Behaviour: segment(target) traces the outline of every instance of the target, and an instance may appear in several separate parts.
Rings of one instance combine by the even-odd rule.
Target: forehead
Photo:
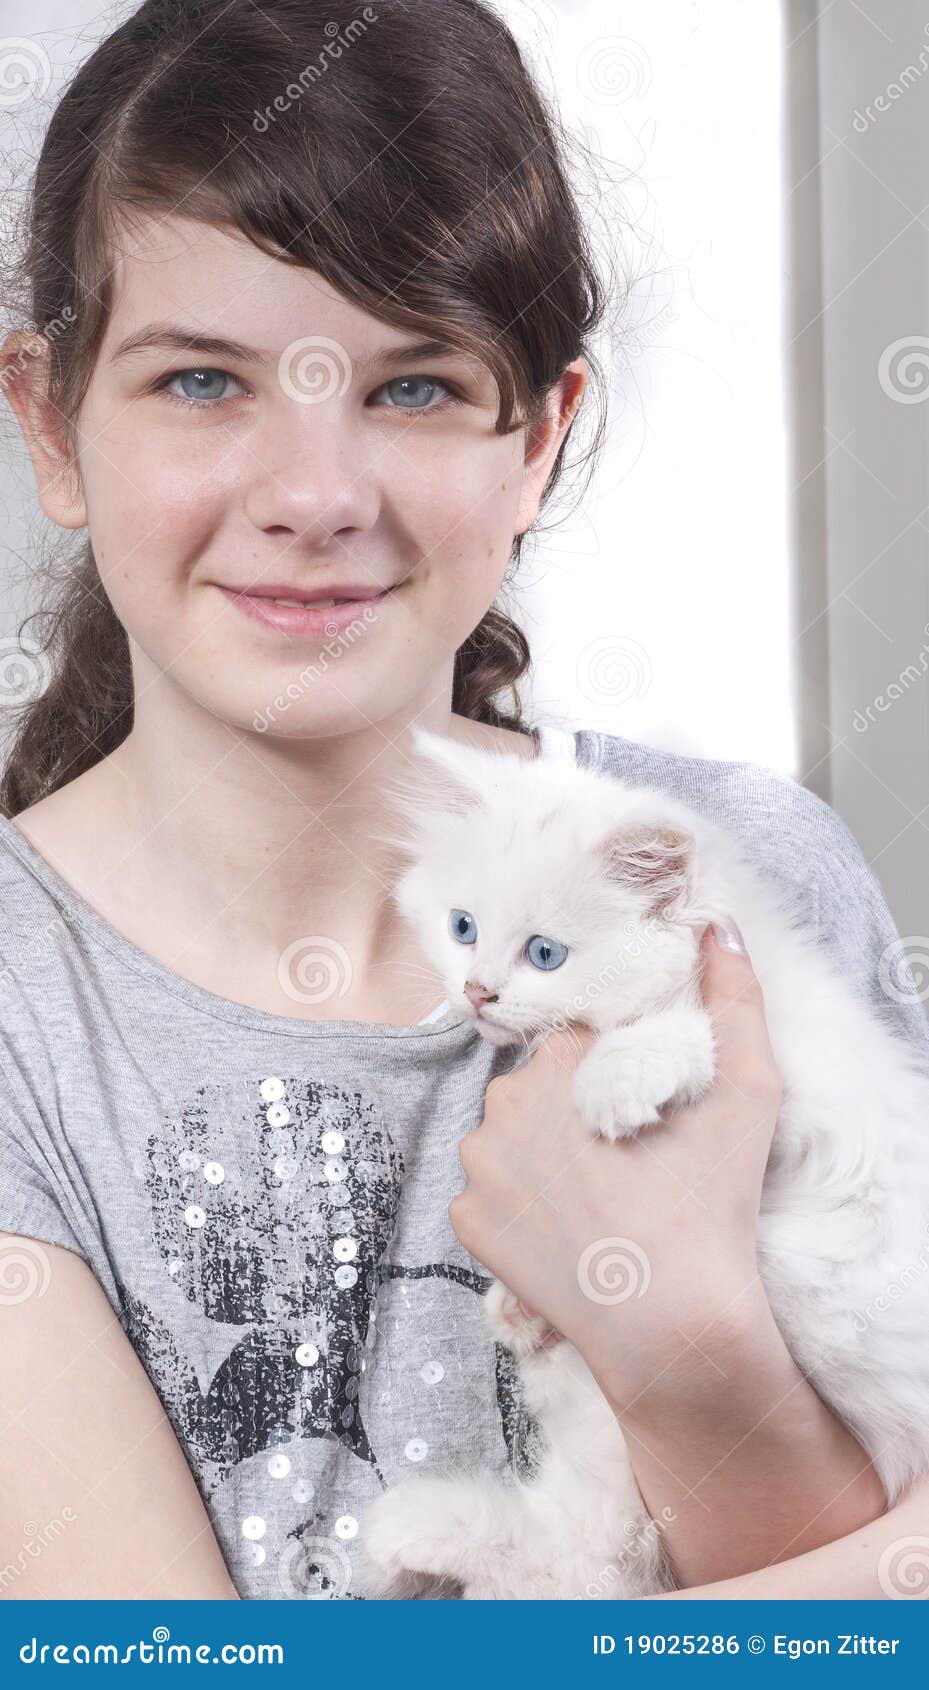
[[[113,306],[102,346],[105,357],[128,335],[154,322],[180,320],[194,332],[200,331],[255,347],[274,359],[299,336],[310,332],[334,339],[360,361],[375,353],[382,355],[418,337],[409,331],[385,323],[337,291],[317,272],[262,252],[236,228],[210,225],[175,215],[159,218],[135,215],[119,228],[111,268]]]
[[[527,805],[514,793],[485,809],[480,805],[459,816],[441,818],[440,835],[426,853],[443,866],[449,880],[480,896],[484,912],[538,908],[540,898],[553,908],[562,907],[570,892],[572,867],[577,865],[585,848],[583,821],[555,804]]]

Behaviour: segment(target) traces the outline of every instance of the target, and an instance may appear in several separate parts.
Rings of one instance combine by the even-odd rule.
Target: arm
[[[716,1209],[725,1158],[721,1246],[710,1263],[706,1239],[685,1243],[687,1216],[700,1192],[692,1183],[677,1204],[681,1245],[688,1260],[702,1263],[703,1295],[687,1299],[677,1287],[681,1317],[668,1333],[664,1354],[649,1350],[647,1366],[630,1371],[618,1351],[623,1342],[623,1307],[617,1308],[615,1343],[588,1341],[586,1358],[620,1419],[642,1496],[652,1518],[669,1520],[663,1535],[680,1584],[717,1580],[816,1548],[875,1519],[886,1507],[885,1491],[866,1454],[821,1400],[796,1366],[774,1321],[756,1267],[754,1248],[756,1209],[737,1207],[726,1225],[726,1184],[731,1196],[759,1191],[781,1095],[764,1023],[762,994],[747,955],[704,944],[703,997],[714,1024],[718,1077],[712,1095],[697,1109],[680,1112],[676,1126],[714,1146],[704,1189]]]
[[[649,1517],[663,1523],[662,1535],[679,1583],[685,1587],[775,1563],[830,1542],[884,1513],[885,1493],[867,1455],[829,1410],[796,1367],[775,1324],[759,1281],[755,1280],[738,1300],[736,1316],[707,1324],[653,1385],[643,1387],[627,1410],[614,1399],[602,1367],[600,1381],[617,1412]],[[775,1576],[765,1594],[788,1595]]]
[[[3,1411],[0,1463],[2,1530],[0,1596],[8,1599],[175,1598],[238,1599],[188,1465],[153,1388],[89,1265],[71,1249],[0,1233],[5,1278],[11,1283],[13,1263],[24,1265],[21,1290],[0,1299],[0,1399]]]
[[[883,1517],[841,1539],[772,1567],[709,1584],[647,1598],[648,1600],[747,1599],[874,1600],[925,1596],[929,1572],[929,1479],[928,1473]]]

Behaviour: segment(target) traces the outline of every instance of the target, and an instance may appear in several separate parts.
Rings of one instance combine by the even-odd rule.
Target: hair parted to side
[[[604,317],[605,296],[565,165],[565,138],[503,21],[485,0],[371,0],[333,37],[330,0],[262,0],[261,8],[228,0],[146,0],[78,69],[53,113],[32,184],[18,276],[33,327],[49,346],[49,396],[69,427],[86,392],[112,307],[111,269],[117,238],[135,213],[182,216],[240,231],[270,256],[310,268],[383,323],[443,338],[484,361],[499,387],[498,433],[532,424],[569,362],[586,355],[600,404],[598,425],[582,463],[592,464],[603,436],[604,385],[588,339]],[[41,696],[19,705],[0,788],[0,811],[9,818],[73,779],[117,748],[133,726],[133,692],[128,639],[103,588],[89,538],[63,568],[47,568],[48,598],[19,628],[34,622],[50,682]],[[525,731],[517,685],[530,666],[529,644],[515,622],[495,603],[456,654],[452,709],[479,722]],[[546,503],[565,472],[566,435],[545,488]],[[69,304],[67,332],[46,334]],[[520,559],[522,536],[516,536],[506,580]]]

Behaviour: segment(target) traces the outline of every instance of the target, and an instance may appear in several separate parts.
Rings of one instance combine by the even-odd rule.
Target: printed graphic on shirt
[[[266,1075],[251,1086],[201,1086],[179,1116],[166,1118],[147,1141],[145,1171],[156,1252],[169,1282],[159,1308],[121,1284],[125,1326],[178,1435],[218,1530],[234,1581],[237,1565],[267,1572],[266,1596],[352,1597],[353,1541],[366,1503],[416,1463],[454,1466],[474,1417],[475,1350],[486,1352],[502,1466],[529,1473],[536,1458],[538,1430],[523,1402],[513,1359],[484,1329],[479,1302],[491,1278],[463,1262],[396,1263],[388,1257],[404,1186],[404,1156],[374,1104],[360,1093],[303,1076],[297,1081]],[[453,1240],[446,1214],[436,1215],[436,1251]],[[181,1297],[202,1316],[191,1340],[190,1312],[179,1309]]]

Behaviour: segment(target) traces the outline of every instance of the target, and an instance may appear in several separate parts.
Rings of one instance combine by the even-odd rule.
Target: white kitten
[[[868,1453],[892,1502],[929,1463],[929,1273],[925,1272],[929,1202],[929,1076],[912,1051],[853,990],[725,831],[659,791],[633,787],[581,766],[479,751],[415,729],[418,774],[394,787],[405,808],[404,826],[391,838],[407,857],[394,894],[453,1004],[473,1011],[480,1034],[495,1043],[527,1046],[566,1021],[584,1023],[600,1035],[576,1070],[573,1096],[589,1130],[614,1140],[644,1127],[660,1133],[660,1110],[699,1099],[714,1077],[713,1035],[699,989],[699,938],[707,922],[730,914],[740,926],[764,994],[767,1025],[785,1093],[763,1187],[758,1236],[759,1269],[774,1316],[799,1367]],[[485,1301],[490,1330],[517,1356],[526,1401],[539,1422],[546,1449],[528,1482],[516,1474],[420,1475],[382,1494],[365,1514],[360,1535],[372,1595],[422,1594],[425,1574],[471,1598],[630,1597],[675,1587],[657,1528],[647,1520],[616,1419],[578,1351],[566,1341],[547,1346],[543,1321],[522,1319],[513,1296],[496,1280]]]

